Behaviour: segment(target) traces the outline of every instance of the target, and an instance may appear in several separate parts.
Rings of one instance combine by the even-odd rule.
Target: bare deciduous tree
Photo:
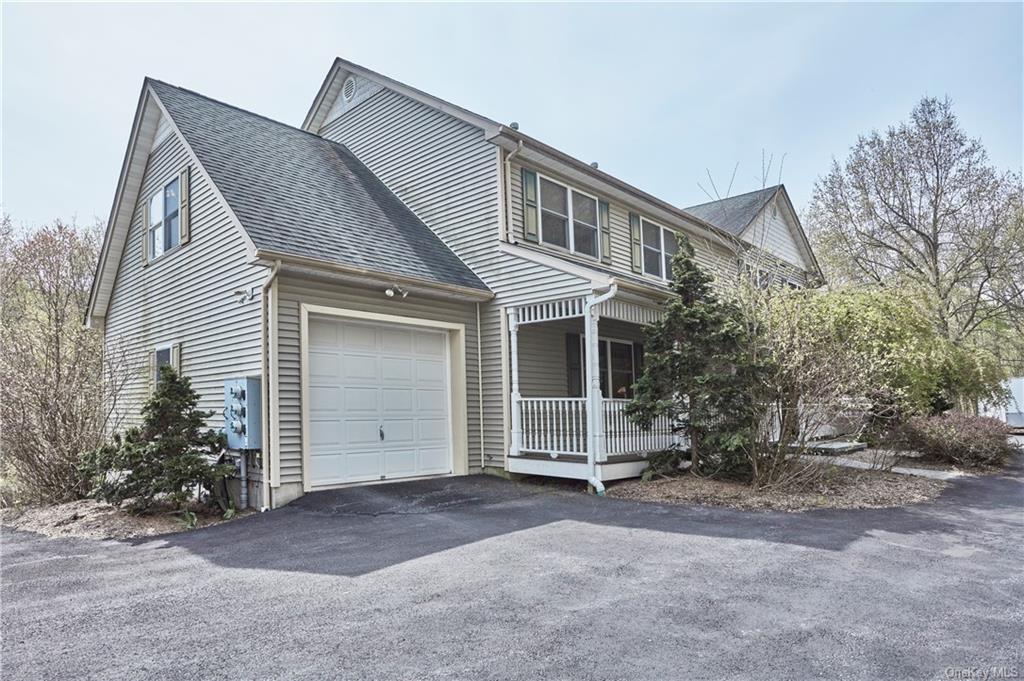
[[[915,290],[940,333],[956,344],[994,324],[1024,325],[1024,228],[1021,175],[1011,172],[1000,172],[991,165],[981,141],[969,138],[960,125],[949,99],[923,98],[912,111],[910,121],[859,137],[845,163],[834,162],[829,174],[818,180],[807,214],[812,238],[832,280],[842,282],[898,284]]]
[[[122,352],[104,357],[103,337],[97,330],[84,328],[83,320],[99,246],[99,229],[82,230],[59,221],[23,235],[17,235],[6,215],[0,227],[0,446],[6,491],[15,493],[18,501],[59,501],[75,498],[85,491],[77,469],[80,452],[100,445],[110,428],[118,397],[128,376]]]

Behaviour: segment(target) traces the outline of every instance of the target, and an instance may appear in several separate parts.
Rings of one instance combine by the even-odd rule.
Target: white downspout
[[[585,303],[583,313],[588,381],[586,382],[587,388],[588,437],[587,460],[589,476],[588,482],[599,496],[604,496],[605,488],[597,474],[597,460],[604,443],[603,418],[598,345],[598,322],[600,315],[594,311],[595,307],[617,295],[618,286],[613,282],[608,291],[600,296],[592,297]]]
[[[476,326],[478,389],[478,416],[481,471],[486,467],[484,436],[485,432],[484,423],[484,404],[483,381],[482,342],[481,319],[480,303],[476,302]]]
[[[267,297],[270,289],[277,276],[281,266],[281,260],[276,260],[273,265],[261,289],[261,387],[263,407],[261,416],[263,433],[261,453],[261,477],[262,483],[261,506],[261,512],[270,510],[270,486],[269,451],[271,439],[270,426],[270,390],[269,377],[270,373],[269,360],[269,351],[270,335],[268,326],[270,317]]]
[[[510,243],[514,242],[513,234],[512,211],[511,161],[523,150],[523,141],[519,141],[517,148],[509,153],[504,159],[505,190],[504,241]]]

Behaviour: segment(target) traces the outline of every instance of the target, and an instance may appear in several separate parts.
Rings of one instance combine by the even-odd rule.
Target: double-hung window
[[[616,339],[600,338],[598,342],[599,370],[602,397],[625,399],[634,397],[633,386],[642,370],[643,354],[642,344]],[[580,397],[586,395],[586,353],[583,336],[576,334],[567,334],[567,358],[568,388],[570,397]]]
[[[671,267],[671,260],[678,251],[678,242],[675,232],[671,231],[641,217],[642,254],[643,273],[667,279],[672,277]]]
[[[158,257],[178,246],[180,239],[180,186],[179,179],[175,178],[164,186],[150,198],[147,213],[147,246],[149,259],[153,259]]]
[[[534,196],[539,198],[537,207],[540,214],[540,242],[552,245],[596,259],[600,258],[600,229],[602,210],[607,214],[607,207],[596,198],[532,172],[526,172],[523,177],[526,183],[525,192],[528,219]],[[536,190],[529,187],[529,182],[536,182]]]

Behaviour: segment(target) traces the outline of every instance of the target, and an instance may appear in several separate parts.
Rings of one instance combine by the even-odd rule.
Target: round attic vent
[[[345,101],[351,101],[355,93],[356,85],[355,80],[353,76],[349,76],[343,84],[342,91],[342,96]]]

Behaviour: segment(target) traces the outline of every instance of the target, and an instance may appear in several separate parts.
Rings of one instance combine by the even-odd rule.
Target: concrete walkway
[[[895,466],[890,468],[880,463],[873,463],[837,456],[825,456],[803,455],[802,459],[819,463],[865,470],[876,470],[939,480],[954,480],[968,475],[959,471],[944,471],[940,470]]]

